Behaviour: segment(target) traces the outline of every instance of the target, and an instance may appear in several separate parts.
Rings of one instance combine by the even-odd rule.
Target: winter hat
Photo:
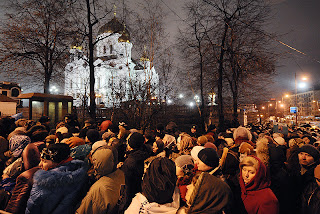
[[[9,141],[9,149],[13,154],[14,157],[19,157],[22,153],[24,149],[27,145],[31,143],[31,139],[27,136],[23,135],[15,135],[11,137]]]
[[[252,153],[254,149],[255,148],[248,143],[245,142],[241,143],[241,144],[239,148],[239,153],[243,154],[245,153],[249,154],[248,155]]]
[[[318,179],[320,179],[320,165],[317,165],[314,170],[314,177]]]
[[[110,138],[115,136],[115,133],[111,132],[112,131],[108,131],[106,132],[102,135],[102,139],[105,140],[109,140]]]
[[[246,128],[241,126],[239,127],[235,130],[233,135],[234,139],[241,138],[239,137],[244,138],[245,138],[249,140],[250,141],[252,140],[252,136],[251,132]]]
[[[214,149],[210,148],[203,148],[198,154],[198,158],[204,163],[208,166],[215,168],[219,165],[219,158],[217,153]]]
[[[81,145],[85,144],[85,140],[81,138],[77,137],[72,137],[68,138],[65,142],[65,144],[69,145],[70,148],[73,148],[78,146]]]
[[[100,139],[100,135],[98,131],[94,129],[89,129],[86,134],[86,135],[88,139],[91,143],[94,143]]]
[[[198,159],[198,154],[201,150],[205,148],[206,147],[200,146],[197,146],[193,147],[193,148],[190,153],[191,153],[191,156],[193,159],[194,160]]]
[[[200,136],[199,138],[198,136],[197,143],[197,144],[202,146],[206,144],[208,141],[207,137],[205,136]]]
[[[102,122],[100,126],[100,130],[102,131],[106,131],[111,124],[112,126],[112,122],[110,120],[106,120]]]
[[[177,180],[176,171],[176,167],[173,161],[165,157],[160,157],[153,160],[147,170],[144,176],[142,183],[142,193],[147,199],[149,203],[155,202],[159,204],[163,204],[170,203],[174,200],[172,199],[175,188]]]
[[[299,154],[300,152],[304,152],[307,153],[313,157],[315,162],[317,162],[318,161],[320,157],[320,153],[318,149],[317,151],[317,148],[309,144],[305,144],[307,145],[303,145],[299,150]]]
[[[189,174],[194,167],[194,163],[191,156],[189,155],[182,155],[177,158],[176,158],[175,162],[176,166],[180,167],[183,170],[184,174]]]
[[[41,158],[43,159],[50,160],[56,163],[60,163],[61,161],[65,160],[69,157],[70,153],[70,149],[68,145],[63,143],[58,143],[56,144],[51,144],[46,148],[43,149],[41,153]]]
[[[128,140],[128,142],[129,146],[133,149],[136,149],[140,147],[144,144],[145,139],[144,139],[143,135],[137,132],[133,133],[132,133]]]
[[[281,145],[285,145],[286,142],[285,142],[284,138],[280,137],[276,137],[275,139],[274,137],[274,140],[277,144]]]

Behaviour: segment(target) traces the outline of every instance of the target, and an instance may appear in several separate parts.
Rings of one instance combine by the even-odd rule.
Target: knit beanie
[[[100,135],[98,131],[94,129],[89,129],[86,134],[86,135],[88,139],[91,143],[94,143],[100,139]]]
[[[193,159],[194,160],[198,159],[198,154],[201,150],[205,148],[206,147],[200,146],[196,146],[194,147],[193,147],[190,153],[191,153],[191,156]]]
[[[197,143],[197,144],[202,146],[206,144],[208,141],[207,137],[205,136],[200,136],[199,138],[198,136]]]
[[[320,179],[320,165],[317,165],[314,170],[314,177],[318,179]]]
[[[184,174],[188,174],[194,167],[194,163],[191,156],[189,155],[182,155],[177,158],[176,158],[175,162],[176,166],[180,167],[183,170]]]
[[[252,153],[254,149],[255,148],[248,143],[245,142],[241,143],[241,144],[239,148],[239,153],[243,154],[245,153],[249,154],[248,155]]]
[[[133,149],[135,149],[139,148],[143,145],[145,140],[142,134],[141,134],[137,132],[133,133],[132,134],[129,138],[128,141],[129,146]]]
[[[163,204],[170,203],[174,200],[172,199],[175,188],[177,180],[176,171],[176,167],[173,161],[165,157],[160,157],[153,160],[147,170],[144,176],[142,183],[142,193],[147,199],[149,203],[155,202],[159,204]]]
[[[210,148],[203,148],[198,154],[198,158],[204,163],[208,166],[215,168],[219,165],[219,158],[217,153],[214,149]]]
[[[41,158],[43,159],[50,160],[56,163],[60,163],[61,161],[65,160],[69,157],[70,153],[70,149],[68,145],[63,143],[58,143],[56,144],[51,144],[46,148],[43,149],[41,153]]]
[[[315,162],[317,162],[318,161],[320,157],[320,153],[317,149],[317,148],[309,144],[305,144],[307,145],[302,145],[304,146],[300,147],[299,152],[303,152],[307,153],[313,157]]]
[[[285,145],[286,142],[285,142],[284,138],[280,137],[276,137],[275,139],[274,137],[274,140],[277,144],[281,145]]]

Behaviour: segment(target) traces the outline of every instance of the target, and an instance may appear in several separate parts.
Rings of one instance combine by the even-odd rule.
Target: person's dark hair
[[[109,125],[108,129],[112,132],[116,134],[119,133],[119,129],[118,125],[110,124],[112,125]]]
[[[36,130],[35,133],[34,131],[30,137],[32,142],[37,142],[41,141],[44,142],[46,137],[48,136],[48,131],[46,130]]]
[[[155,135],[161,139],[163,139],[165,135],[165,133],[161,132],[159,133],[158,133]]]
[[[144,137],[148,140],[156,138],[155,137],[155,135],[153,131],[148,129],[149,130],[145,130]]]

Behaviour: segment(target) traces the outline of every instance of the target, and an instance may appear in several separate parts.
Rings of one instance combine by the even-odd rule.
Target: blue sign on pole
[[[298,111],[298,107],[290,107],[290,113],[292,113],[296,114]]]

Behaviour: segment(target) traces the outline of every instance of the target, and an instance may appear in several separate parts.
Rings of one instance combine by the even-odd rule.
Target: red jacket
[[[269,187],[270,185],[270,180],[267,174],[267,170],[265,165],[257,157],[253,157],[259,161],[259,168],[255,176],[248,184],[244,184],[242,176],[242,170],[240,170],[240,179],[239,181],[241,189],[241,197],[246,209],[249,214],[279,214],[279,204],[277,198]]]

